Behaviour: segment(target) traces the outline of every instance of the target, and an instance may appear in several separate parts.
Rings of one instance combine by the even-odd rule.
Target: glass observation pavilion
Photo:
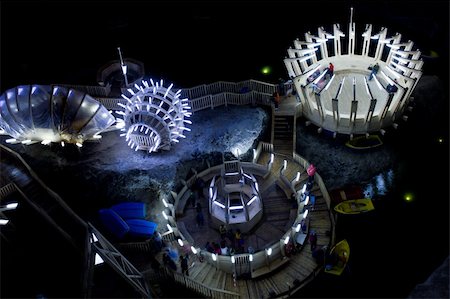
[[[234,229],[240,229],[242,233],[249,231],[261,219],[263,210],[263,205],[259,190],[258,182],[253,174],[244,173],[239,161],[227,161],[222,165],[221,174],[214,176],[209,185],[209,211],[216,226],[223,224],[230,226]]]

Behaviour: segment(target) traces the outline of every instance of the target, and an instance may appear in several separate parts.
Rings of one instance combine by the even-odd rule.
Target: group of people
[[[205,245],[204,249],[210,253],[214,253],[220,255],[231,255],[237,253],[244,253],[244,240],[241,232],[238,228],[234,233],[232,229],[228,230],[223,223],[219,228],[220,238],[220,242],[212,242],[208,241]]]

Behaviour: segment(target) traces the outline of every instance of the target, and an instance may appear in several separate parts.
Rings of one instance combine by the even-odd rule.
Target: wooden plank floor
[[[318,266],[313,258],[309,242],[307,239],[301,251],[290,257],[290,261],[271,273],[262,277],[250,280],[238,279],[235,286],[232,275],[228,274],[205,262],[201,263],[196,261],[196,265],[190,270],[190,278],[210,287],[239,293],[241,298],[268,298],[273,295],[285,292],[294,286],[295,278],[301,282],[308,277]],[[284,159],[288,159],[288,165],[285,174],[294,178],[298,170],[301,174],[300,182],[295,186],[298,191],[308,179],[305,169],[288,157],[281,155],[275,154],[272,170],[266,180],[260,182],[265,212],[262,222],[253,231],[251,235],[244,236],[246,246],[250,245],[257,249],[262,249],[266,245],[280,239],[285,232],[291,209],[291,203],[284,193],[276,184]],[[312,193],[317,197],[314,206],[308,205],[310,221],[310,231],[315,230],[318,236],[318,246],[330,245],[332,225],[327,205],[319,187],[315,184],[312,189]],[[211,241],[218,241],[220,237],[217,231],[206,226],[202,227],[196,227],[194,217],[195,209],[187,208],[185,214],[177,220],[184,221],[189,232],[195,240],[203,240],[195,246],[203,247],[206,238],[212,238]],[[270,153],[262,152],[257,163],[265,165],[270,157]],[[208,222],[207,215],[207,210],[205,210],[205,223]],[[205,200],[203,207],[207,207]]]

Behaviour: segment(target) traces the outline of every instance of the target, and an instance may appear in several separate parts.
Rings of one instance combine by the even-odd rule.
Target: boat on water
[[[328,254],[325,259],[325,272],[330,274],[337,275],[341,275],[347,264],[349,258],[350,252],[350,248],[348,243],[346,239],[339,242],[333,246]]]
[[[374,210],[374,206],[372,200],[369,198],[361,198],[363,199],[346,200],[336,205],[334,208],[335,211],[342,214],[358,214]]]
[[[333,203],[337,204],[343,201],[348,200],[352,200],[362,198],[364,197],[364,193],[363,188],[359,185],[348,185],[338,189],[334,189],[329,192],[330,198]]]
[[[383,143],[379,136],[377,135],[370,135],[368,136],[362,136],[356,137],[350,140],[345,143],[346,146],[351,148],[360,150],[374,148],[382,145]]]

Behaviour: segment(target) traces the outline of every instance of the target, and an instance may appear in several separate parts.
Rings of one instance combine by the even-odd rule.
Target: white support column
[[[394,46],[400,44],[401,40],[401,34],[397,33],[395,34],[397,35],[387,40],[391,41],[392,39],[392,45],[390,47],[388,56],[386,61],[389,61],[391,58],[393,54],[394,50]]]
[[[384,48],[387,31],[387,28],[383,27],[382,27],[379,33],[371,37],[373,39],[378,39],[378,41],[374,58],[376,60],[380,60],[382,53]]]
[[[372,30],[372,26],[371,24],[367,24],[366,26],[366,30],[365,31],[362,35],[364,37],[363,44],[362,52],[362,56],[368,57],[369,56],[370,44],[370,39]]]
[[[292,64],[289,60],[285,59],[284,61],[286,69],[287,69],[288,74],[290,78],[293,78],[297,76],[295,72],[294,71]]]
[[[349,27],[349,35],[348,50],[348,54],[350,55],[354,55],[355,43],[355,36],[356,38],[355,31],[355,24],[352,19],[353,17],[353,7],[351,7],[351,11]]]
[[[334,24],[333,26],[334,44],[335,56],[341,56],[341,42],[340,38],[345,36],[341,30],[340,31],[339,24]]]
[[[319,27],[318,30],[318,37],[325,41],[321,42],[320,48],[322,59],[327,59],[328,57],[327,40],[326,33],[323,27]]]

